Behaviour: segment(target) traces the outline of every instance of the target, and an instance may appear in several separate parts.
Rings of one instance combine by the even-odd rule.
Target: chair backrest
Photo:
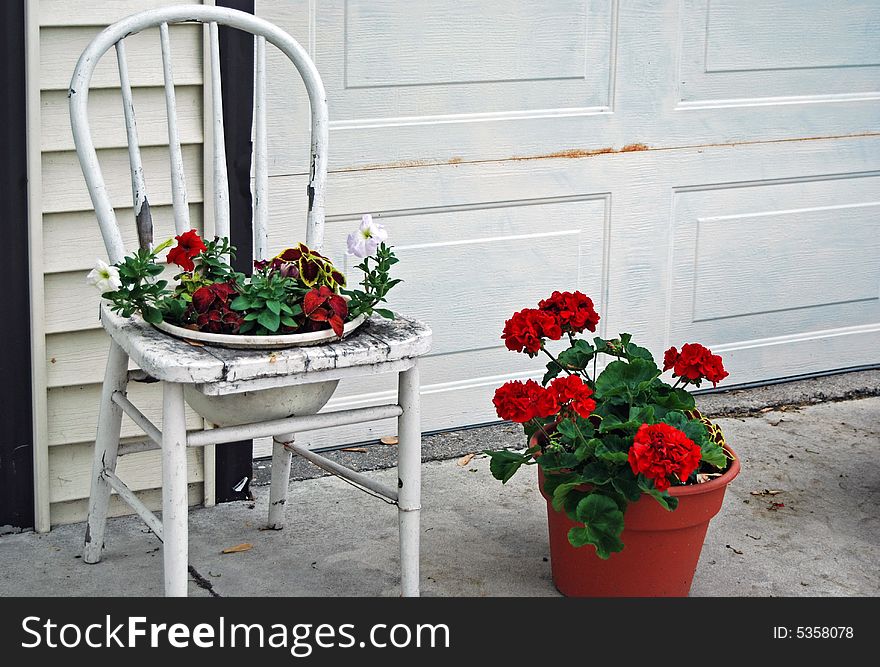
[[[266,42],[273,44],[290,59],[303,79],[311,105],[311,149],[306,244],[318,250],[323,242],[325,189],[327,168],[328,116],[325,90],[315,65],[301,45],[280,28],[250,14],[231,9],[200,5],[179,5],[138,13],[113,24],[97,35],[80,56],[72,77],[69,93],[70,117],[75,146],[111,263],[119,262],[126,253],[116,218],[105,184],[88,123],[88,95],[91,78],[99,59],[115,45],[120,80],[131,170],[133,202],[140,245],[144,247],[152,242],[152,226],[139,147],[125,52],[125,38],[149,28],[159,27],[166,102],[171,170],[172,199],[176,232],[180,234],[190,229],[185,179],[177,120],[168,25],[193,21],[206,24],[210,49],[211,88],[213,101],[213,189],[216,235],[229,237],[229,189],[227,177],[219,60],[218,25],[224,25],[253,34],[256,40],[254,94],[254,183],[253,226],[255,259],[265,259],[267,254],[268,180],[266,109]]]

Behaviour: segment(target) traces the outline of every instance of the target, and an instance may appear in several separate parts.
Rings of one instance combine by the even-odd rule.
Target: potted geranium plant
[[[667,350],[661,370],[647,349],[634,344],[629,333],[611,339],[578,337],[585,331],[595,332],[599,319],[591,300],[581,292],[555,292],[536,307],[517,312],[506,322],[502,337],[508,349],[534,357],[542,353],[549,358],[541,384],[533,380],[508,382],[496,390],[494,404],[500,418],[522,424],[529,442],[526,451],[487,451],[493,476],[506,483],[522,465],[538,465],[540,490],[547,501],[553,581],[562,594],[580,596],[633,596],[688,595],[709,521],[719,511],[726,486],[739,472],[739,463],[719,429],[696,410],[694,399],[686,388],[708,381],[715,385],[728,376],[720,357],[696,342]],[[567,340],[568,347],[555,355],[548,346],[549,341]],[[600,356],[611,359],[599,373],[597,362]],[[664,371],[672,371],[673,385],[660,378]]]
[[[327,343],[348,335],[373,314],[393,320],[393,311],[379,307],[399,280],[390,278],[390,269],[398,260],[386,242],[388,234],[384,227],[365,214],[358,229],[348,235],[348,253],[363,260],[356,266],[364,275],[357,287],[348,289],[345,275],[325,256],[301,243],[285,249],[269,260],[255,261],[251,276],[233,270],[229,262],[236,251],[227,238],[202,239],[196,230],[188,231],[153,248],[141,248],[113,266],[99,260],[86,279],[100,290],[111,311],[127,318],[138,316],[164,333],[206,345],[261,350]],[[338,381],[331,381],[271,390],[272,397],[261,396],[262,391],[208,397],[189,385],[185,389],[186,401],[208,420],[219,425],[238,423],[245,416],[269,419],[316,412],[329,400]],[[166,262],[180,268],[170,281],[162,278]],[[168,250],[165,263],[161,257]]]

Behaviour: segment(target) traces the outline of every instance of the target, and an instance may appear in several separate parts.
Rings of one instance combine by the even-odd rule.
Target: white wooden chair
[[[100,405],[84,556],[85,563],[100,561],[111,490],[132,507],[163,542],[165,595],[186,596],[188,576],[188,545],[186,448],[267,436],[274,438],[268,525],[281,529],[292,452],[398,505],[402,593],[411,597],[419,594],[420,430],[418,357],[430,349],[430,329],[418,322],[401,317],[393,321],[372,319],[345,340],[323,346],[285,349],[270,353],[195,346],[163,334],[142,321],[118,317],[103,304],[100,321],[112,338]],[[120,261],[126,253],[88,126],[87,104],[90,80],[100,58],[115,45],[128,139],[136,222],[141,246],[151,242],[152,231],[125,55],[125,37],[149,28],[159,27],[166,94],[174,219],[178,235],[190,228],[180,142],[177,129],[168,24],[184,22],[205,23],[210,49],[214,136],[213,151],[215,227],[218,236],[229,236],[229,216],[219,68],[218,25],[226,25],[256,36],[255,118],[254,253],[258,259],[266,258],[267,196],[268,189],[265,110],[266,42],[273,44],[291,60],[305,82],[311,106],[311,168],[306,243],[317,250],[322,245],[327,164],[328,115],[323,82],[304,48],[281,29],[249,14],[213,6],[189,5],[147,11],[125,18],[102,31],[80,55],[69,90],[71,122],[77,152],[111,263]],[[384,372],[398,373],[398,401],[392,404],[244,424],[187,433],[184,414],[184,387],[212,396],[329,381]],[[306,449],[292,440],[295,432],[372,421],[397,416],[399,441],[398,488],[391,489]],[[162,515],[161,522],[116,475],[117,456],[144,449],[145,445],[119,446],[122,413],[126,413],[153,441],[146,447],[162,449]],[[127,382],[138,379],[137,372],[128,372],[128,359],[163,386],[163,411],[161,431],[126,397]]]

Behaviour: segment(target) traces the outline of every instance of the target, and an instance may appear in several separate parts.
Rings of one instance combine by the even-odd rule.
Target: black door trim
[[[3,299],[3,326],[0,335],[0,465],[0,524],[23,528],[34,527],[34,488],[33,465],[34,443],[32,392],[33,392],[29,276],[27,149],[27,94],[25,25],[25,1],[0,3],[0,22],[3,26],[2,61],[0,68],[0,90],[4,91],[5,101],[0,107],[0,188],[3,241],[0,245],[0,261],[6,281]]]
[[[238,250],[233,265],[236,270],[250,274],[252,267],[253,248],[252,225],[251,165],[252,145],[251,136],[252,120],[252,105],[241,101],[253,99],[254,44],[252,35],[236,29],[220,26],[218,31],[225,141],[230,202],[230,230],[231,240]],[[250,495],[249,485],[253,475],[253,444],[251,440],[217,445],[215,451],[216,501],[223,502],[248,499]],[[254,14],[254,0],[217,0],[216,5]],[[239,488],[240,481],[246,478],[247,482]]]

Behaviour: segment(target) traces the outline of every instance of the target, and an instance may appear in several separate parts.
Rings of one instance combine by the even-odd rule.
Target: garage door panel
[[[737,383],[765,380],[769,378],[788,377],[818,372],[835,368],[851,368],[869,364],[876,364],[878,359],[876,351],[880,349],[880,325],[873,324],[820,331],[811,331],[803,335],[775,337],[715,346],[712,350],[723,355],[725,367]],[[780,367],[784,367],[784,372],[780,373]]]
[[[518,112],[551,108],[608,107],[611,33],[610,3],[561,0],[545,6],[524,0],[488,3],[483,0],[436,0],[430,3],[401,3],[395,0],[350,0],[330,6],[318,6],[316,16],[317,29],[322,36],[316,51],[327,87],[329,104],[335,109],[333,123],[351,124],[362,119],[391,119],[496,112]]]
[[[867,325],[880,321],[880,239],[878,178],[856,177],[851,179],[807,180],[802,182],[728,187],[677,193],[673,218],[672,292],[670,302],[670,343],[694,339],[730,347],[746,341]]]
[[[436,0],[427,8],[416,3],[400,3],[393,0],[348,0],[343,6],[346,88],[411,86],[450,83],[477,83],[489,81],[530,81],[546,79],[583,78],[587,3],[582,0],[564,0],[547,7],[514,0],[504,6],[488,4],[480,0]]]
[[[800,209],[753,214],[700,218],[697,222],[698,241],[693,270],[694,322],[710,321],[752,314],[767,314],[805,308],[877,300],[880,289],[880,244],[876,223],[880,202],[842,205],[817,209]],[[731,290],[730,285],[738,283],[743,287]],[[836,227],[844,233],[834,234]]]
[[[744,3],[730,0],[688,0],[682,7],[681,99],[685,102],[704,100],[751,99],[757,104],[763,98],[814,96],[827,101],[828,95],[880,94],[880,41],[876,38],[880,25],[880,5],[853,0],[830,3],[820,0],[775,0],[759,3]]]

